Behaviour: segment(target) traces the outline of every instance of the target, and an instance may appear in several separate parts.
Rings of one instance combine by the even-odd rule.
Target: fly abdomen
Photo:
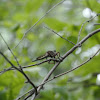
[[[48,57],[48,56],[47,52],[46,54],[38,57],[37,60],[41,60]]]

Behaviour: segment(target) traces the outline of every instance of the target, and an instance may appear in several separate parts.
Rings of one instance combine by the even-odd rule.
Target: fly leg
[[[59,52],[57,52],[56,55],[59,60],[59,62],[62,62],[62,57],[61,57]]]

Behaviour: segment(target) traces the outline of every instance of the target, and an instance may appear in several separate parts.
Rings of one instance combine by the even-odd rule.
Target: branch
[[[17,100],[19,100],[27,94],[32,92],[33,90],[35,93],[34,89],[32,89],[30,90],[16,99]]]
[[[77,48],[83,44],[86,40],[95,34],[99,32],[100,32],[100,28],[92,32],[85,37],[78,43],[67,52],[62,56],[62,62],[67,56],[68,58],[68,54],[69,56],[75,49],[76,51],[76,47]],[[61,62],[57,62],[52,68],[44,79],[41,84],[42,84],[46,81],[48,80],[51,75],[55,70]],[[42,85],[37,88],[38,94],[41,89],[42,89],[43,85]],[[35,99],[37,95],[33,95],[31,100],[34,100]]]
[[[38,87],[42,85],[44,85],[49,82],[57,78],[69,73],[79,68],[90,61],[91,60],[93,59],[100,50],[100,48],[99,48],[96,53],[84,62],[78,66],[67,71],[63,73],[59,74],[48,80],[41,84],[36,87]],[[32,91],[32,90],[31,89],[31,91]]]
[[[55,5],[44,14],[38,21],[25,32],[21,40],[20,41],[15,47],[16,48],[21,42],[25,37],[30,30],[38,24],[36,23],[38,23],[51,11],[56,7],[65,1],[66,0],[63,0],[61,1]]]
[[[22,68],[17,59],[17,58],[12,51],[5,40],[1,34],[0,32],[0,34],[3,40],[7,46],[7,47],[15,59],[20,69],[19,69],[12,64],[3,54],[4,53],[1,53],[4,58],[11,64],[11,66],[23,74],[26,79],[27,79],[28,83],[29,83],[34,87],[36,95],[37,93],[37,89],[34,84],[35,83],[32,83],[30,79],[28,77],[24,72]]]
[[[100,25],[100,23],[95,23],[94,26],[99,25]]]
[[[45,26],[44,27],[49,30],[63,39],[74,45],[76,44],[74,43],[71,41],[70,41],[67,39],[63,37],[53,30]]]
[[[21,70],[12,64],[12,63],[0,50],[0,53],[11,66],[20,72],[21,72]]]
[[[78,37],[77,44],[79,42],[80,36],[81,33],[83,28],[84,24],[91,21],[92,20],[96,17],[100,15],[100,14],[96,14],[95,16],[88,20],[84,22],[83,23],[79,32]]]
[[[43,64],[47,62],[53,61],[60,62],[60,59],[57,59],[52,58],[45,60],[39,63],[34,64],[26,66],[23,66],[21,67],[22,69],[31,67],[36,66]],[[12,67],[5,69],[2,71],[0,71],[0,74],[2,74],[6,72],[12,70],[16,70]],[[15,67],[16,67],[16,66],[15,65]]]
[[[21,71],[22,69],[17,59],[17,58],[12,51],[5,40],[1,34],[0,32],[1,39],[2,38],[6,45],[8,49],[11,53],[15,59],[17,63],[17,64],[20,68]]]

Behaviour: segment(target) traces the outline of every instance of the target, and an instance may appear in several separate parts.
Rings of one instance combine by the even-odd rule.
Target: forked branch
[[[92,36],[99,32],[100,32],[100,28],[92,32],[85,37],[78,43],[67,52],[62,56],[62,61],[67,57],[74,51],[79,47],[83,45],[82,44]],[[45,82],[49,79],[51,75],[55,70],[61,62],[57,62],[52,68],[44,79],[41,84],[43,84]],[[37,90],[38,92],[42,89],[43,85],[42,85],[38,87]],[[33,95],[31,100],[34,100],[36,97],[36,95]]]
[[[35,90],[36,95],[37,93],[37,89],[35,85],[34,86],[34,82],[33,84],[30,79],[28,77],[24,72],[21,66],[18,61],[16,56],[15,56],[13,52],[10,48],[5,40],[1,34],[0,32],[0,35],[8,48],[11,53],[15,59],[19,67],[18,69],[15,65],[14,67],[14,65],[1,51],[0,53],[6,60],[12,67],[13,68],[17,70],[18,71],[23,74],[23,75],[27,80],[27,82],[31,84],[34,88]]]
[[[79,42],[81,33],[84,25],[88,22],[88,23],[94,19],[96,17],[100,15],[100,13],[96,14],[95,16],[88,20],[84,22],[83,23],[79,32],[78,37],[77,44]],[[96,25],[98,24],[93,24]]]

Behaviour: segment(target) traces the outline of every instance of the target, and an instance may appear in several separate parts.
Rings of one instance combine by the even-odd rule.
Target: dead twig
[[[11,63],[12,62],[8,60],[7,57],[6,58],[2,52],[1,55],[9,62],[12,67],[22,73],[27,80],[27,82],[31,84],[34,88],[35,90],[36,95],[37,93],[37,89],[35,85],[34,86],[34,82],[33,84],[30,79],[28,77],[24,72],[22,68],[17,59],[17,58],[12,51],[5,40],[1,34],[0,32],[0,34],[1,36],[6,45],[8,49],[11,53],[15,59],[20,69],[19,69]]]
[[[88,20],[84,22],[83,23],[79,32],[78,37],[77,44],[79,41],[80,37],[84,24],[86,24],[88,21],[88,23],[94,19],[96,17],[100,15],[99,13],[95,15],[95,16]]]
[[[61,38],[65,40],[74,45],[76,44],[74,43],[71,41],[70,41],[67,39],[63,37],[53,30],[45,26],[44,27],[52,32],[57,35]]]
[[[51,58],[46,60],[45,60],[39,63],[34,64],[25,66],[22,66],[22,70],[23,69],[31,67],[36,66],[43,64],[47,62],[53,61],[58,62],[62,61],[59,59],[57,59]],[[15,70],[15,68],[11,67],[6,69],[5,69],[2,71],[0,71],[0,74],[2,74],[6,72],[11,70]],[[16,67],[16,66],[15,65],[15,67]]]
[[[20,41],[15,47],[16,48],[21,42],[25,37],[30,30],[38,24],[36,23],[38,23],[50,12],[56,7],[64,2],[66,0],[63,0],[61,1],[55,5],[44,14],[38,21],[25,32],[24,35]]]

